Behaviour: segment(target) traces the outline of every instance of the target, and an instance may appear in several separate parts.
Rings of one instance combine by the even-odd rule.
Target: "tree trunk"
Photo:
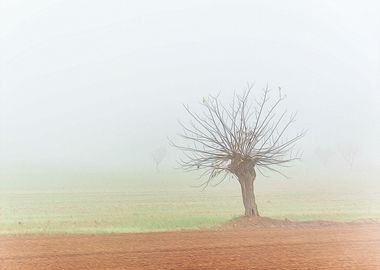
[[[259,213],[257,207],[254,191],[254,186],[255,174],[246,173],[243,175],[241,175],[238,179],[240,183],[241,187],[243,202],[245,210],[245,216],[251,216],[258,217]]]

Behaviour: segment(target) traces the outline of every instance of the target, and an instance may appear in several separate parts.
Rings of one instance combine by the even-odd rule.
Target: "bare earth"
[[[55,269],[93,269],[212,269],[372,269],[380,269],[380,223],[365,223],[355,224],[351,223],[339,224],[318,222],[298,224],[290,222],[283,222],[274,224],[265,222],[232,222],[224,227],[216,230],[129,234],[46,236],[6,236],[0,237],[0,269],[34,270]]]

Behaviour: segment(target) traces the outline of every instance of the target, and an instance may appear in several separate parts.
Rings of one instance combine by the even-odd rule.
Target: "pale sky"
[[[356,145],[360,150],[359,166],[376,166],[380,161],[380,3],[376,0],[350,1],[345,0],[293,1],[167,1],[34,0],[0,0],[0,163],[2,168],[53,165],[74,167],[131,169],[140,166],[153,167],[151,152],[156,148],[167,145],[167,136],[174,137],[179,130],[177,119],[188,120],[181,103],[195,105],[206,95],[219,93],[227,99],[233,90],[242,91],[248,82],[255,83],[258,91],[267,84],[275,89],[280,85],[288,97],[287,105],[290,111],[298,111],[299,119],[297,127],[309,130],[302,144],[306,162],[314,162],[314,150],[319,147],[336,149],[338,145]],[[171,150],[169,160],[176,160],[177,154]]]

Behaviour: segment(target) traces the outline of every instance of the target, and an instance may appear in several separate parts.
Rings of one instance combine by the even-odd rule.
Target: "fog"
[[[297,128],[309,130],[299,147],[305,151],[301,164],[294,164],[294,170],[335,168],[338,173],[353,170],[365,171],[375,176],[380,159],[380,2],[375,0],[353,1],[167,1],[50,1],[1,0],[0,15],[0,161],[2,171],[30,171],[35,169],[58,168],[66,170],[113,171],[154,170],[155,165],[151,154],[156,148],[168,148],[168,156],[161,165],[163,170],[172,170],[180,154],[169,147],[167,137],[174,138],[180,130],[177,120],[190,120],[181,104],[187,104],[196,110],[203,97],[219,93],[227,103],[233,91],[243,91],[248,83],[254,83],[254,96],[268,84],[273,90],[280,86],[288,98],[286,104],[289,110],[298,112]],[[357,153],[352,169],[345,161],[340,149],[355,147]],[[320,157],[327,151],[333,153],[328,161]]]

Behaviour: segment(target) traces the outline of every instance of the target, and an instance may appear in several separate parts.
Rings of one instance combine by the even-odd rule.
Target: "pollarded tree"
[[[260,98],[250,101],[250,95],[253,87],[249,85],[247,90],[241,95],[234,93],[231,104],[223,105],[218,96],[210,96],[202,101],[203,112],[199,113],[192,111],[188,106],[184,106],[192,121],[187,125],[180,123],[183,129],[181,136],[185,142],[181,144],[171,142],[173,146],[183,151],[185,158],[180,160],[180,164],[186,171],[203,170],[202,176],[207,176],[207,180],[202,184],[205,188],[214,180],[218,185],[229,175],[235,176],[240,183],[246,216],[259,216],[254,190],[254,183],[256,176],[256,169],[263,175],[263,170],[267,170],[284,175],[281,171],[281,167],[287,167],[291,161],[297,160],[301,157],[298,152],[294,153],[295,144],[305,135],[304,131],[298,133],[291,137],[286,137],[286,133],[295,121],[295,114],[288,115],[286,111],[281,109],[281,104],[286,97],[281,94],[281,90],[279,87],[278,96],[272,100],[270,90],[266,86]]]

